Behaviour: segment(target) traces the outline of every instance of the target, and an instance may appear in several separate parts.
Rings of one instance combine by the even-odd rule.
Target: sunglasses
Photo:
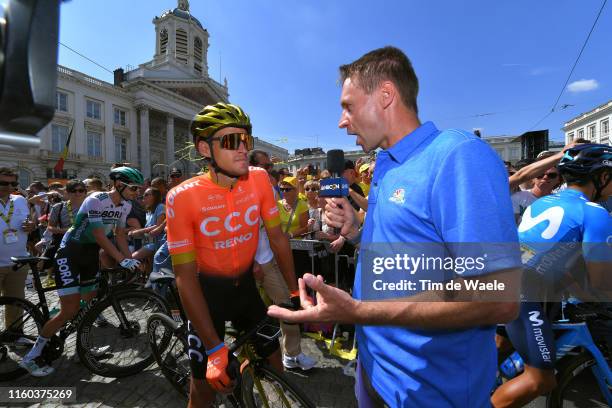
[[[281,186],[280,191],[285,192],[289,192],[293,190],[294,190],[294,188],[286,187],[282,187]]]
[[[308,192],[312,191],[313,192],[317,192],[320,190],[317,188],[305,188],[305,191]]]
[[[0,181],[0,186],[9,186],[16,187],[20,184],[19,183],[15,181],[13,182],[4,181]]]
[[[178,174],[172,174],[171,173],[170,178],[179,178],[182,176]]]
[[[240,145],[243,141],[247,150],[253,150],[254,146],[254,139],[251,135],[244,133],[232,133],[222,136],[216,137],[212,137],[211,140],[219,140],[222,148],[228,150],[238,150],[240,147]]]
[[[152,196],[152,193],[146,193],[142,196],[144,197],[148,196]]]
[[[81,189],[83,188],[79,189],[67,190],[68,193],[85,193],[88,191],[85,189]]]
[[[121,182],[122,184],[126,186],[126,188],[127,188],[133,192],[135,192],[139,190],[140,186],[136,185],[131,185],[124,182]]]
[[[553,179],[558,177],[558,173],[545,173],[544,175],[537,177],[537,178],[541,179],[545,177],[550,178],[548,179]]]

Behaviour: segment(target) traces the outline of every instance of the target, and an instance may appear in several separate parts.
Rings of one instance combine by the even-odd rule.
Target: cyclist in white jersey
[[[143,183],[143,176],[138,170],[128,167],[119,167],[112,170],[109,176],[113,183],[113,189],[109,192],[95,192],[88,196],[79,209],[74,224],[65,234],[55,257],[55,279],[60,301],[60,311],[44,325],[33,347],[19,364],[33,376],[42,377],[50,374],[55,370],[40,359],[43,350],[48,341],[64,324],[75,316],[78,311],[81,298],[88,302],[95,296],[97,287],[96,282],[99,264],[99,253],[100,247],[109,256],[116,260],[122,267],[133,270],[139,267],[140,261],[131,258],[125,228],[126,219],[131,209],[130,201],[136,198],[139,188]],[[114,231],[116,245],[109,239]]]

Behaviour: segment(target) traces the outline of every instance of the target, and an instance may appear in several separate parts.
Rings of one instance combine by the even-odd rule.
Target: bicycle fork
[[[605,357],[594,341],[586,324],[583,323],[579,324],[563,324],[555,325],[555,328],[566,329],[567,331],[557,339],[556,343],[557,351],[557,360],[561,359],[568,351],[576,347],[582,347],[588,351],[594,359],[595,363],[590,367],[602,393],[607,401],[608,405],[612,406],[612,371]]]

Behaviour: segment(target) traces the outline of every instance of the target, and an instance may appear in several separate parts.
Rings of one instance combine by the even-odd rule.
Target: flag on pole
[[[63,170],[64,163],[66,158],[67,158],[69,150],[69,145],[73,131],[74,125],[74,121],[69,132],[65,146],[59,159],[54,168],[54,172],[57,173],[61,173]]]

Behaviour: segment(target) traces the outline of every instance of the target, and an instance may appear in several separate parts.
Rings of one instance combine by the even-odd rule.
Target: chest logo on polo
[[[394,191],[392,195],[388,200],[397,204],[404,204],[405,200],[405,191],[403,188],[399,188]]]

